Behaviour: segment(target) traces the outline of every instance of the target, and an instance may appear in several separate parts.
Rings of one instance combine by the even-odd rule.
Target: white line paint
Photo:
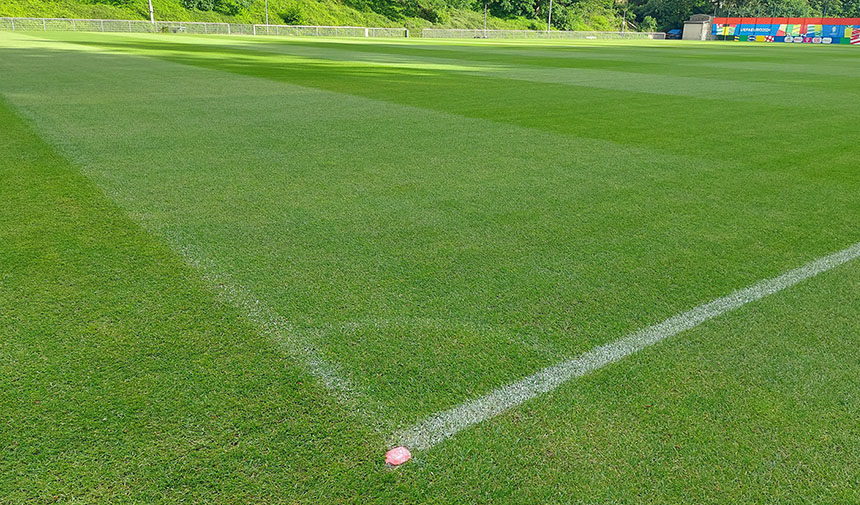
[[[793,286],[803,281],[860,257],[860,242],[840,251],[814,261],[774,278],[761,281],[753,285],[707,303],[609,343],[597,347],[579,356],[539,371],[521,380],[499,388],[483,396],[466,402],[451,409],[434,414],[412,426],[395,433],[392,445],[403,445],[414,451],[427,449],[471,426],[496,416],[535,397],[554,390],[564,383],[598,369],[721,315]]]
[[[392,429],[391,421],[381,414],[383,410],[370,396],[360,389],[333,363],[325,359],[311,343],[308,335],[297,330],[292,323],[281,316],[257,298],[248,290],[232,281],[229,275],[218,268],[195,247],[181,237],[180,233],[161,228],[159,233],[184,260],[199,273],[202,279],[212,287],[220,300],[236,308],[251,323],[278,345],[312,376],[330,391],[340,402],[348,407],[352,413],[356,415],[379,432],[386,433]],[[147,223],[140,216],[136,216],[138,222]]]

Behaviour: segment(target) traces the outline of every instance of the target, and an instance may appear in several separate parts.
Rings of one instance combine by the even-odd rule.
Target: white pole
[[[549,6],[548,17],[547,30],[547,34],[549,37],[551,23],[552,7],[552,0],[550,0]]]
[[[487,28],[487,17],[488,5],[487,0],[485,0],[484,5],[484,29],[483,38],[487,39],[487,32],[486,34]]]
[[[622,31],[621,29],[622,35],[625,33],[627,12],[629,4],[629,0],[625,0],[625,8],[623,18]]]
[[[269,29],[269,17],[268,0],[266,0],[265,4],[265,8],[266,14],[265,12],[266,19],[267,33],[268,35]]]
[[[149,10],[151,23],[155,23],[153,6],[152,4],[152,0],[149,0]]]

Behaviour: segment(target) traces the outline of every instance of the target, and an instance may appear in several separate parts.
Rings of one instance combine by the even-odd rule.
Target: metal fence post
[[[105,31],[104,26],[104,20],[101,20],[101,32],[104,32]]]
[[[76,20],[74,19],[72,19],[73,27],[73,31],[76,31]]]
[[[45,19],[41,20],[43,21],[43,31],[47,31],[46,25],[46,21]]]
[[[15,26],[14,17],[13,19],[12,17],[11,22],[12,31],[15,31]]]

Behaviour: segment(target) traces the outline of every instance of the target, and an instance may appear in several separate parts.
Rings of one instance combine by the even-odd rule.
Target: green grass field
[[[726,295],[860,242],[860,50],[844,47],[654,41],[573,43],[403,40],[379,41],[63,33],[0,35],[0,503],[860,503],[860,260],[852,261],[704,323],[461,431],[392,470],[382,456],[408,427],[546,368]]]

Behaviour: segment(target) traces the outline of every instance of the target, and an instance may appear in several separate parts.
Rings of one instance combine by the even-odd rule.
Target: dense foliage
[[[247,10],[253,4],[255,0],[182,0],[183,7],[187,9],[196,9],[204,11],[215,11],[230,15],[234,15],[238,13],[242,10]],[[109,1],[126,1],[124,0],[106,0]]]
[[[456,28],[475,28],[483,26],[485,6],[488,14],[487,27],[501,29],[545,29],[549,10],[549,0],[487,0],[486,6],[483,0],[268,0],[271,22],[299,24],[358,25],[424,27],[431,25]],[[47,17],[84,17],[144,19],[148,17],[148,0],[3,0],[0,4],[0,16]],[[265,20],[265,0],[152,0],[157,19],[250,22],[261,23]],[[621,28],[622,5],[613,0],[553,0],[552,25],[558,29],[582,29],[616,30]]]
[[[602,30],[619,30],[625,18],[632,26],[647,31],[659,29],[664,30],[680,27],[692,14],[703,13],[721,15],[773,16],[860,16],[860,0],[553,0],[552,11],[552,24],[554,28],[565,30],[597,29]],[[402,15],[419,16],[434,22],[444,21],[446,9],[469,9],[481,11],[485,6],[490,14],[502,18],[521,17],[545,23],[548,16],[550,0],[351,0],[358,7],[367,7],[390,16]]]

